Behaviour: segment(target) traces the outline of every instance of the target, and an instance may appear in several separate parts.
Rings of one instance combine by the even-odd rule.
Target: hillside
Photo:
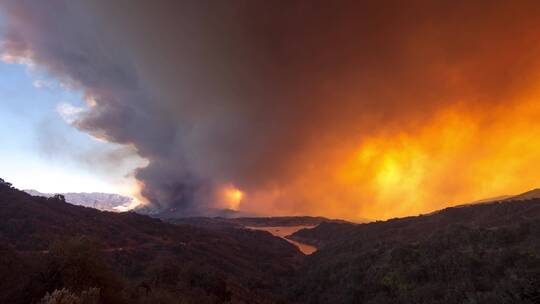
[[[487,303],[540,303],[540,199],[499,202],[448,208],[426,215],[360,224],[306,217],[239,219],[202,218],[180,219],[175,224],[135,213],[113,213],[67,204],[59,197],[48,198],[31,196],[0,182],[0,288],[0,303],[35,303],[49,292],[66,288],[66,292],[83,297],[97,293],[100,303],[311,303]],[[302,255],[295,246],[266,232],[244,229],[244,225],[285,225],[318,221],[318,226],[297,231],[289,238],[316,246],[319,250],[308,256]]]
[[[288,238],[288,236],[300,229],[309,228],[326,223],[349,223],[342,220],[329,219],[324,217],[302,216],[283,216],[281,217],[241,217],[235,218],[211,217],[194,217],[188,218],[184,217],[168,219],[165,219],[171,223],[193,225],[213,229],[242,228],[246,228],[251,230],[266,231],[274,235],[282,238],[290,242],[296,246],[305,254],[310,254],[316,251],[316,247],[310,244]]]
[[[540,198],[540,189],[535,189],[528,191],[512,197],[504,199],[507,200],[528,200],[538,198]]]
[[[509,303],[540,303],[540,199],[529,200],[502,202],[444,209],[433,214],[358,225],[329,223],[324,223],[315,228],[298,231],[290,238],[306,243],[315,244],[320,250],[307,257],[291,294],[294,300],[303,303]]]
[[[480,204],[488,204],[496,202],[506,201],[527,200],[538,198],[540,198],[540,189],[534,189],[515,195],[502,195],[494,197],[488,198],[483,199],[475,201],[469,203],[456,205],[455,207],[460,207],[473,205]]]
[[[290,276],[304,257],[296,248],[284,240],[274,237],[267,233],[234,228],[217,231],[189,225],[175,225],[134,213],[111,213],[69,204],[57,198],[35,197],[17,190],[2,182],[0,186],[0,273],[4,279],[0,286],[0,303],[31,303],[44,296],[46,292],[65,287],[77,293],[92,287],[99,287],[102,292],[102,302],[107,303],[180,303],[169,299],[182,299],[181,303],[219,303],[230,300],[234,303],[276,303],[280,298],[275,290],[280,286],[278,279]]]
[[[276,227],[303,226],[316,226],[322,223],[330,222],[341,223],[347,223],[346,221],[334,219],[329,219],[324,217],[302,216],[280,216],[275,217],[237,217],[233,218],[215,217],[188,217],[170,218],[165,220],[174,223],[196,225],[210,227]]]

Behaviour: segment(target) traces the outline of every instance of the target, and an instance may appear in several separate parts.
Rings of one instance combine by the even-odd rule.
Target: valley
[[[79,296],[90,290],[98,290],[99,303],[216,303],[305,304],[342,303],[538,303],[540,285],[540,199],[504,201],[446,208],[432,214],[359,224],[313,217],[241,218],[181,218],[165,221],[131,212],[113,213],[69,204],[59,198],[35,197],[11,187],[8,183],[0,183],[0,269],[0,303],[37,303],[49,293],[60,290]]]
[[[317,251],[316,247],[293,240],[288,238],[288,236],[302,229],[310,229],[316,226],[286,226],[268,227],[246,226],[246,228],[256,230],[260,230],[269,232],[273,235],[284,239],[299,248],[302,253],[309,255]]]

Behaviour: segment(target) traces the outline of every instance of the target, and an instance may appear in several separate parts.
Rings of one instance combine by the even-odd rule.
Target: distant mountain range
[[[58,193],[64,196],[67,202],[76,205],[93,208],[104,211],[111,211],[116,212],[127,211],[129,205],[133,202],[132,198],[118,194],[93,192],[91,193],[79,193],[71,192],[69,193]],[[140,207],[135,210],[136,212],[167,220],[173,219],[179,222],[182,222],[181,218],[241,218],[246,221],[250,219],[255,219],[260,222],[266,218],[252,214],[248,214],[233,210],[212,208],[203,210],[198,212],[196,211],[187,212],[184,210],[178,210],[170,209],[159,211],[153,211],[147,207]],[[465,204],[457,205],[456,207],[488,203],[499,201],[524,200],[540,198],[540,189],[535,189],[516,195],[504,195],[480,200]],[[32,189],[22,191],[34,196],[40,196],[49,198],[54,196],[57,193],[44,193]],[[315,220],[317,224],[328,221],[328,218],[318,222],[317,217],[308,217],[312,220]],[[289,217],[297,221],[303,217]],[[270,217],[274,221],[280,217]],[[289,226],[294,224],[287,223],[282,226]],[[288,217],[283,217],[280,219],[286,221]],[[257,225],[267,226],[258,222]],[[369,222],[369,220],[364,220],[360,222]]]
[[[232,218],[220,217],[182,217],[161,219],[165,221],[176,224],[183,224],[204,227],[213,229],[234,228],[257,227],[284,227],[307,226],[316,226],[322,223],[328,222],[337,223],[350,223],[346,221],[337,219],[329,219],[324,217],[302,216],[279,216],[277,217],[236,217]]]
[[[238,211],[230,209],[222,208],[224,209],[218,208],[184,209],[173,208],[157,209],[151,206],[145,205],[137,207],[134,211],[138,213],[151,216],[156,218],[165,219],[183,218],[200,217],[208,217],[212,218],[214,217],[231,218],[245,216],[250,215],[243,212]]]
[[[76,205],[98,209],[104,211],[113,211],[117,212],[122,211],[126,211],[128,206],[132,203],[133,199],[129,197],[116,194],[92,192],[94,193],[75,193],[71,192],[69,193],[58,193],[64,196],[67,202]],[[32,189],[23,191],[33,196],[52,197],[57,194],[43,193]]]

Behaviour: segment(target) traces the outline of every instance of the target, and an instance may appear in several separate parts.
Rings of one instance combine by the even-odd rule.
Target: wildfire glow
[[[241,202],[244,197],[244,193],[240,190],[232,185],[228,185],[223,188],[221,192],[222,199],[224,202],[226,208],[233,210],[238,210]]]
[[[313,155],[306,159],[311,165],[299,166],[298,175],[283,187],[267,189],[250,195],[250,201],[260,202],[256,207],[269,206],[267,213],[278,210],[283,214],[316,214],[351,219],[384,219],[430,212],[445,207],[491,197],[516,194],[538,187],[540,183],[540,121],[540,104],[530,95],[499,106],[484,110],[464,109],[457,106],[441,110],[429,120],[412,126],[405,126],[400,130],[385,130],[362,139],[360,143],[336,147],[333,154]],[[247,203],[244,210],[250,207]]]

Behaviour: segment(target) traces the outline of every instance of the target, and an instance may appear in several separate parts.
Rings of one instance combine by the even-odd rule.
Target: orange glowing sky
[[[191,95],[196,101],[217,98],[218,104],[192,103],[187,108],[194,111],[185,119],[207,131],[191,145],[200,157],[189,163],[200,175],[215,178],[222,189],[215,205],[254,214],[269,215],[307,214],[349,219],[384,219],[430,212],[444,207],[502,195],[515,194],[540,186],[540,144],[536,141],[540,133],[540,23],[537,18],[540,6],[532,0],[519,5],[508,2],[493,2],[489,5],[464,1],[435,2],[413,1],[407,4],[383,5],[376,1],[364,3],[342,2],[330,10],[322,3],[292,3],[279,10],[271,4],[258,3],[242,7],[240,21],[230,22],[228,10],[218,11],[214,17],[223,22],[231,34],[225,38],[211,26],[201,34],[225,43],[204,42],[195,46],[206,52],[210,47],[217,52],[207,55],[223,63],[230,73],[216,74],[213,68],[194,56],[193,68],[203,74],[191,86],[203,88]],[[161,79],[180,79],[176,68],[172,70],[156,61],[147,62]],[[148,58],[162,58],[152,49],[142,53]],[[179,44],[172,42],[161,49],[167,54]],[[175,81],[169,89],[174,98],[178,95]],[[266,18],[257,18],[259,10],[269,12]]]
[[[158,209],[171,208],[184,211],[226,208],[259,215],[318,215],[348,219],[381,219],[425,213],[445,207],[497,196],[517,194],[540,186],[540,20],[539,1],[325,1],[235,1],[209,4],[204,1],[182,1],[166,2],[101,0],[55,7],[43,4],[30,6],[14,1],[1,5],[7,17],[2,53],[22,62],[29,61],[84,93],[90,105],[69,123],[80,130],[116,144],[129,145],[147,164],[133,171],[142,200]]]
[[[223,202],[223,207],[228,209],[235,210],[239,210],[240,204],[244,196],[243,192],[237,188],[231,185],[226,185],[226,186],[222,188],[220,197],[222,198]]]
[[[353,220],[370,219],[384,219],[426,213],[445,207],[487,198],[524,192],[540,185],[540,94],[533,90],[515,99],[490,109],[466,107],[459,103],[440,109],[427,121],[405,125],[399,131],[382,129],[377,133],[363,138],[355,145],[336,147],[335,153],[316,160],[317,166],[308,166],[285,187],[247,195],[247,199],[256,203],[252,205],[246,204],[247,209],[254,206],[253,212],[261,212],[261,206],[273,206],[265,212],[277,214],[316,214]],[[289,200],[299,200],[302,204],[291,204]]]

